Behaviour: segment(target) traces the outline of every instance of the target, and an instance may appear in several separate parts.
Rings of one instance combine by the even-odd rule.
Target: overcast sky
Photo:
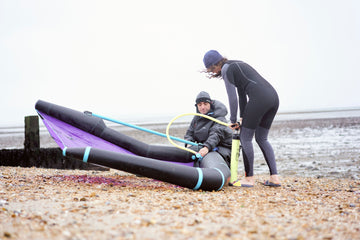
[[[0,76],[1,86],[0,125],[23,123],[23,116],[36,114],[34,104],[40,99],[81,111],[87,110],[118,119],[144,118],[158,116],[175,116],[182,113],[194,112],[194,101],[197,93],[203,90],[208,91],[212,98],[220,100],[228,105],[223,80],[208,79],[200,71],[204,68],[202,58],[206,50],[215,49],[229,59],[243,60],[251,65],[277,89],[280,97],[280,112],[360,106],[359,92],[360,88],[360,0],[269,0],[233,1],[191,0],[174,1],[164,0],[112,1],[72,0],[66,1],[44,0],[0,0]]]

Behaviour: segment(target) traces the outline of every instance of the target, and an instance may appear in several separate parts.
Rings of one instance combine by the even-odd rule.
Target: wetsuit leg
[[[279,101],[277,95],[275,95],[273,104],[271,108],[265,113],[261,120],[259,125],[256,129],[255,133],[255,137],[256,141],[260,148],[266,161],[269,168],[271,176],[272,175],[277,174],[277,170],[274,151],[269,141],[268,140],[268,133],[277,112],[279,105]]]
[[[270,144],[267,140],[268,133],[279,106],[279,100],[276,92],[271,88],[260,88],[256,85],[252,85],[250,91],[254,94],[250,98],[245,108],[243,115],[242,128],[241,127],[240,140],[242,145],[242,149],[246,176],[253,176],[254,151],[253,149],[252,140],[255,134],[256,140],[262,151],[265,159],[269,167],[271,174],[277,174],[274,153]]]
[[[277,174],[277,170],[275,158],[275,155],[272,147],[268,140],[268,137],[269,129],[264,128],[262,127],[258,127],[255,132],[255,138],[263,154],[268,166],[270,171],[270,175],[272,175]]]
[[[255,129],[245,128],[247,127],[242,127],[240,133],[240,142],[241,142],[244,165],[246,176],[252,176],[254,175],[253,171],[254,157],[254,153],[252,141],[253,138],[255,133]]]
[[[244,165],[246,176],[249,177],[254,175],[253,169],[254,159],[254,152],[253,147],[252,140],[255,134],[255,130],[259,125],[262,118],[266,109],[264,104],[256,99],[253,98],[249,100],[244,111],[243,116],[242,125],[240,133],[240,139],[242,150]]]
[[[263,115],[259,124],[259,126],[264,127],[262,128],[270,129],[270,128],[272,124],[276,114],[278,110],[279,105],[279,101],[277,96],[277,94],[275,98],[274,96],[273,104],[267,109],[266,110],[265,114]]]
[[[248,89],[252,94],[244,110],[241,130],[240,135],[240,140],[242,145],[242,149],[246,176],[253,176],[254,152],[252,142],[253,137],[257,135],[257,141],[270,168],[270,172],[273,171],[272,174],[276,174],[276,167],[273,149],[267,139],[268,132],[278,109],[279,101],[276,91],[271,88],[263,88],[256,85],[251,85]],[[260,130],[256,133],[258,128],[262,128],[265,130]]]

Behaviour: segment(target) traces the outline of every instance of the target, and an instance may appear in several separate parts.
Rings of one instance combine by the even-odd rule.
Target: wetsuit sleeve
[[[236,91],[236,87],[232,84],[230,83],[226,77],[223,77],[227,93],[228,97],[229,106],[230,110],[230,119],[231,123],[233,123],[237,122],[238,101],[237,93]]]
[[[241,79],[243,79],[242,73],[241,73],[239,68],[235,66],[237,65],[235,64],[231,64],[228,68],[226,72],[226,77],[230,83],[234,84],[237,89],[239,101],[240,113],[240,117],[244,116],[243,115],[244,110],[247,103],[247,97],[245,91],[242,86],[241,83]]]
[[[237,87],[238,94],[239,98],[240,114],[240,118],[244,117],[243,116],[244,110],[246,106],[247,102],[247,97],[245,91],[244,92],[243,88]]]

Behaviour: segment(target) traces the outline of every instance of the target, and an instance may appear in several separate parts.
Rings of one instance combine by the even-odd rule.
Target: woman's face
[[[206,114],[210,111],[210,103],[206,102],[201,102],[197,104],[197,107],[200,113],[205,115]]]
[[[217,65],[213,65],[207,69],[207,72],[210,72],[214,74],[215,75],[219,74],[221,71],[221,66]]]

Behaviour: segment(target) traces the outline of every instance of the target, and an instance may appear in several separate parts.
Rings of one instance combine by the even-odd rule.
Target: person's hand
[[[206,147],[204,147],[199,150],[199,154],[203,157],[209,152],[209,149]]]
[[[230,123],[228,126],[233,130],[239,130],[241,126],[242,125],[238,122],[236,123]]]
[[[242,125],[242,118],[240,118],[240,120],[238,122],[234,123],[230,123],[228,126],[233,130],[240,130],[240,129]]]

